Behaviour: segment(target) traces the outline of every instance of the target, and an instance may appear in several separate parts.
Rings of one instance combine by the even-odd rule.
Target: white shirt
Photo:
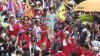
[[[36,26],[35,24],[34,29],[35,33],[38,34],[38,32],[41,32],[41,30],[40,26]]]
[[[100,46],[100,42],[95,40],[91,42],[92,46],[95,47],[99,47]]]

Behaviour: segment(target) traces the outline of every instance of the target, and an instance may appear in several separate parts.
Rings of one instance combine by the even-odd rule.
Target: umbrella
[[[99,7],[100,3],[100,0],[87,0],[85,1],[84,1],[77,5],[73,10],[74,11],[81,11],[92,12],[93,11],[100,12],[100,5]]]

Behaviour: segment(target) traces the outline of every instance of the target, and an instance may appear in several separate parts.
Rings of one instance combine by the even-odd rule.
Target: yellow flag
[[[58,10],[58,14],[57,12],[59,20],[64,22],[66,19],[66,8],[63,2],[62,3],[59,9]]]
[[[25,16],[28,16],[29,18],[32,17],[32,11],[28,1],[26,3],[26,11]]]

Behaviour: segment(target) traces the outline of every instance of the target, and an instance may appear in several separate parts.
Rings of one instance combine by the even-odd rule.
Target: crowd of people
[[[8,4],[8,0],[4,1],[6,2],[0,2],[0,56],[96,56],[100,56],[99,52],[100,50],[100,26],[98,22],[99,22],[98,20],[96,21],[91,25],[87,22],[86,24],[82,24],[81,20],[78,17],[78,11],[77,13],[73,13],[72,10],[74,7],[74,6],[75,5],[71,4],[66,5],[67,12],[66,15],[66,19],[64,22],[59,20],[59,19],[56,12],[61,4],[62,2],[62,0],[54,0],[54,4],[52,8],[49,4],[50,0],[30,0],[28,1],[32,9],[32,12],[33,16],[31,17],[27,16],[26,17],[24,13],[22,14],[21,15],[19,11],[16,11],[16,13],[11,13],[7,6]],[[25,5],[27,0],[24,0],[20,2],[24,7]],[[95,13],[94,16],[98,17],[99,18]],[[42,4],[45,2],[45,5]],[[18,3],[17,1],[16,3]],[[44,7],[46,8],[43,8]]]

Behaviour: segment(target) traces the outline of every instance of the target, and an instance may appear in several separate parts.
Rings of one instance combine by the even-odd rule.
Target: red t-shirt
[[[48,29],[47,26],[43,25],[39,26],[41,27],[42,33],[42,37],[46,36],[47,34],[46,30]]]
[[[71,45],[70,42],[69,44],[68,42],[66,46],[63,46],[63,52],[67,55],[65,56],[70,56],[71,48],[70,49]]]
[[[0,13],[3,9],[3,6],[0,7]]]
[[[13,24],[12,26],[14,30],[12,31],[11,32],[8,25],[8,31],[10,36],[13,35],[15,36],[19,33],[20,27],[18,24]]]
[[[89,50],[85,50],[84,52],[84,56],[93,56],[93,53]]]
[[[80,56],[84,54],[84,49],[80,46],[76,46],[78,47],[74,47],[71,52],[75,52],[77,56]]]
[[[26,44],[22,46],[22,48],[23,50],[28,47],[29,47],[30,42],[31,40],[29,36],[25,35],[21,36],[19,36],[18,39],[18,43],[20,46],[21,41],[25,41],[26,43]]]
[[[54,54],[54,56],[66,56],[65,53],[61,52],[57,52],[59,53]]]

